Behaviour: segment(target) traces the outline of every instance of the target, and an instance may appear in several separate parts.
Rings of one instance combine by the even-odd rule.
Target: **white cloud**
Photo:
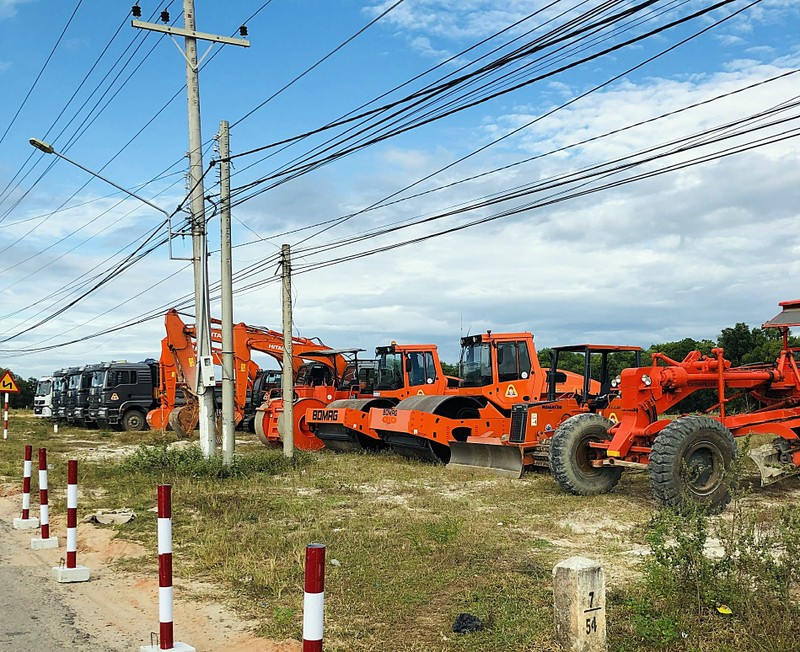
[[[17,8],[19,5],[34,1],[32,0],[0,0],[0,20],[14,17],[17,13]]]

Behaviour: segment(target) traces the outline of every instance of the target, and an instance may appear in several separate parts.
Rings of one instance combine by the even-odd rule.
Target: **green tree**
[[[442,361],[441,362],[442,369],[445,375],[457,377],[459,376],[459,368],[457,363],[453,364]]]

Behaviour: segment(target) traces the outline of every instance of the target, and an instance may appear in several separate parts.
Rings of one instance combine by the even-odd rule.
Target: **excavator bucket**
[[[761,485],[764,486],[777,482],[783,479],[800,473],[800,468],[782,461],[781,456],[782,452],[776,447],[774,443],[769,443],[751,450],[749,453],[750,458],[754,461],[761,475]]]
[[[199,404],[196,399],[187,401],[185,405],[172,410],[169,415],[169,424],[178,437],[182,439],[188,438],[198,425],[199,419]]]
[[[481,443],[467,440],[467,442],[450,441],[450,460],[447,466],[448,469],[482,468],[506,477],[517,478],[521,477],[525,466],[523,450],[520,446],[497,443]]]

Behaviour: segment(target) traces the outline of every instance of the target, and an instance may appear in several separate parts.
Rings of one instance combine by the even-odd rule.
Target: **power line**
[[[52,49],[23,100],[0,138],[0,144],[4,139],[20,114],[54,54],[82,3],[83,0],[79,0]]]

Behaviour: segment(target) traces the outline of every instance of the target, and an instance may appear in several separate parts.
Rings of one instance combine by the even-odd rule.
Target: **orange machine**
[[[442,369],[436,346],[428,344],[414,345],[404,345],[393,342],[388,346],[376,347],[376,359],[373,379],[369,386],[361,387],[362,393],[371,394],[367,397],[340,399],[332,402],[324,408],[311,408],[306,411],[306,421],[312,431],[329,449],[342,451],[349,450],[378,449],[383,443],[377,432],[369,427],[369,411],[373,408],[388,408],[396,406],[399,401],[414,395],[442,394],[450,388],[458,387],[459,379],[446,376]]]
[[[527,466],[549,468],[549,441],[557,427],[570,416],[586,412],[604,415],[616,422],[619,409],[619,391],[612,386],[615,373],[610,366],[615,361],[614,370],[632,364],[641,366],[641,347],[581,344],[552,347],[551,368],[547,375],[548,388],[545,400],[515,403],[510,409],[510,422],[499,438],[495,432],[470,436],[464,441],[451,441],[448,468],[467,467],[489,468],[507,476],[520,477]],[[565,355],[583,355],[583,385],[580,391],[558,392],[558,386],[566,380],[564,372],[559,371],[559,364],[563,362]]]
[[[194,324],[185,324],[178,313],[173,308],[165,316],[166,337],[162,341],[162,353],[160,363],[160,406],[148,414],[147,419],[151,427],[164,429],[168,423],[180,434],[184,436],[195,428],[198,420],[198,406],[195,392],[197,373],[195,341],[196,331]],[[239,323],[233,327],[235,378],[235,417],[237,424],[243,419],[248,401],[248,391],[252,392],[259,367],[251,358],[251,352],[255,350],[266,353],[282,363],[283,355],[283,336],[280,332]],[[335,357],[309,363],[304,360],[309,354],[331,350],[319,341],[294,337],[293,342],[293,373],[297,374],[300,369],[325,368],[331,365],[344,369],[344,361]],[[213,320],[214,325],[211,330],[212,354],[215,364],[221,364],[221,332],[218,320]],[[184,406],[176,405],[178,386],[184,395]],[[253,404],[259,404],[264,397],[252,395],[250,399]]]
[[[344,399],[355,399],[367,392],[371,381],[370,376],[374,369],[374,361],[358,360],[358,355],[363,349],[333,349],[307,352],[303,356],[325,363],[323,367],[311,364],[305,365],[298,371],[294,387],[293,420],[294,446],[299,449],[308,451],[319,450],[325,443],[315,435],[306,419],[307,412],[324,408],[334,401]],[[265,401],[256,411],[255,430],[258,437],[265,445],[280,446],[282,442],[279,432],[279,420],[284,411],[283,391],[277,388],[270,391]]]
[[[450,459],[450,441],[465,441],[472,435],[487,435],[500,437],[509,431],[511,407],[518,403],[538,400],[545,395],[547,384],[545,374],[540,366],[531,333],[511,333],[497,334],[487,333],[461,338],[460,382],[460,388],[441,396],[413,396],[402,401],[395,408],[374,408],[370,410],[370,427],[379,432],[382,440],[403,455],[447,464]],[[563,371],[558,388],[559,392],[579,391],[583,384],[582,376]]]
[[[624,468],[648,469],[653,493],[662,503],[675,506],[686,500],[699,503],[714,511],[723,509],[730,499],[731,467],[737,454],[734,437],[767,434],[777,435],[773,442],[750,453],[761,471],[763,485],[800,471],[800,377],[796,357],[800,350],[788,347],[789,327],[800,326],[800,301],[781,302],[782,312],[762,326],[779,329],[783,339],[782,350],[776,362],[732,368],[721,348],[713,349],[709,358],[694,350],[680,363],[661,353],[653,353],[652,366],[626,369],[619,376],[618,389],[622,392],[617,423],[597,414],[579,414],[568,419],[558,427],[551,441],[550,467],[552,475],[563,489],[574,494],[587,495],[608,492],[616,485]],[[659,417],[690,394],[703,389],[716,391],[718,402],[703,415],[685,415],[673,420]],[[746,413],[728,414],[726,404],[744,394],[750,397],[759,406]]]

